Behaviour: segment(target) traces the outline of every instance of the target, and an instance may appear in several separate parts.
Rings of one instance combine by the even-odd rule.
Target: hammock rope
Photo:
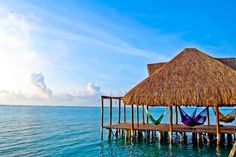
[[[188,115],[184,110],[179,107],[178,107],[180,112],[181,118],[184,125],[189,126],[195,126],[204,124],[207,118],[207,108],[209,107],[207,107],[201,111],[197,116],[196,114],[197,108],[196,108],[191,116]]]
[[[151,123],[153,125],[159,125],[164,117],[166,113],[168,110],[168,108],[166,108],[166,109],[160,116],[156,121],[153,116],[149,113],[146,107],[145,108],[145,109],[148,119]]]

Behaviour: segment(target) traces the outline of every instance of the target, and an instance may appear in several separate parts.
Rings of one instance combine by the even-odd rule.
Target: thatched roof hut
[[[185,49],[173,59],[167,63],[158,66],[161,67],[157,70],[150,76],[144,80],[126,94],[123,99],[124,103],[128,105],[138,105],[161,106],[236,106],[236,71],[220,62],[220,61],[213,58],[196,49],[192,48]]]

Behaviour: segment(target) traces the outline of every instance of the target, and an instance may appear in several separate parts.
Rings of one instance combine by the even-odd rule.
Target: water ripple
[[[93,156],[139,156],[176,156],[180,157],[188,155],[189,156],[212,156],[212,154],[217,154],[214,146],[205,145],[197,147],[189,140],[188,144],[181,143],[177,142],[172,145],[165,143],[161,144],[155,141],[153,142],[144,141],[131,143],[132,142],[127,142],[123,139],[103,140],[101,142],[99,129],[100,121],[100,108],[96,108],[56,107],[29,107],[7,106],[0,106],[0,113],[1,117],[0,122],[1,129],[0,130],[0,157],[17,157],[21,156],[26,157],[36,157],[55,156],[59,157],[76,156],[88,157]],[[230,147],[222,147],[220,151],[217,152],[219,157],[228,156],[225,152],[229,152]]]

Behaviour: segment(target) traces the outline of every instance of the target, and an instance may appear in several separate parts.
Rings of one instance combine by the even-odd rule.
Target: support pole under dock
[[[218,106],[215,107],[216,113],[216,128],[217,140],[217,144],[221,143],[220,142],[220,132],[219,119],[219,110]]]
[[[227,156],[230,157],[234,157],[235,154],[236,156],[236,140],[231,150],[229,155]]]
[[[170,122],[169,126],[170,136],[169,135],[170,139],[170,143],[172,143],[173,129],[172,115],[172,106],[169,106],[170,115],[169,113]]]

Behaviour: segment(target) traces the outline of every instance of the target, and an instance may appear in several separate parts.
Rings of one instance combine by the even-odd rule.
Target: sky
[[[104,0],[55,0],[51,1],[31,0],[7,0],[0,0],[0,70],[1,74],[0,81],[0,104],[27,105],[100,106],[100,95],[107,95],[122,96],[138,83],[147,77],[146,64],[168,61],[187,47],[194,47],[214,57],[236,57],[236,32],[235,28],[236,22],[235,10],[236,2],[232,0],[224,1],[216,0],[200,1],[158,0],[122,0],[118,1]]]

